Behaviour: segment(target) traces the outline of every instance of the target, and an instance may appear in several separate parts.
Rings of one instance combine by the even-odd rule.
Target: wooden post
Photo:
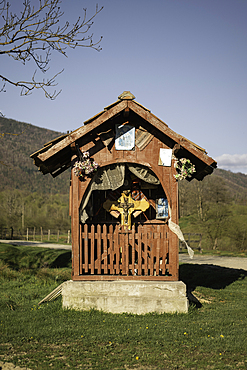
[[[22,204],[22,217],[21,215],[22,223],[22,229],[24,229],[24,224],[25,210],[24,201]]]
[[[48,243],[50,240],[50,228],[48,231]]]
[[[68,230],[68,233],[67,244],[71,243],[70,242],[70,230]]]
[[[57,232],[57,242],[59,242],[59,229]]]
[[[42,227],[40,227],[41,237],[41,243],[43,240],[43,231]]]
[[[202,252],[201,244],[202,240],[202,234],[200,234],[200,238],[199,247],[198,249],[201,254]]]
[[[27,227],[27,231],[26,238],[28,242],[28,229]]]
[[[10,239],[13,240],[13,235],[14,231],[12,226],[10,229],[11,231],[10,235]]]

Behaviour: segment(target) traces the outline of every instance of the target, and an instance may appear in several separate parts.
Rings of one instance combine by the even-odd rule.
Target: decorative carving
[[[135,96],[129,91],[124,91],[118,98],[118,99],[123,100],[134,100],[135,98]]]

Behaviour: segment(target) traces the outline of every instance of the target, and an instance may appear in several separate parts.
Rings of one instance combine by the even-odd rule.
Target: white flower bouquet
[[[192,177],[193,173],[195,173],[196,172],[195,165],[191,163],[192,162],[188,159],[184,158],[177,159],[177,157],[174,163],[174,166],[176,169],[178,173],[175,175],[173,176],[178,180],[182,180],[187,178],[188,177]]]
[[[76,176],[84,178],[86,176],[90,175],[94,172],[98,170],[97,169],[99,166],[99,164],[92,159],[91,159],[88,151],[82,153],[82,160],[80,160],[76,161],[73,167],[73,170]]]

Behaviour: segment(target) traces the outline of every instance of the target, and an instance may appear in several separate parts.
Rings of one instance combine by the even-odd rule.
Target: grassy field
[[[24,246],[10,250],[6,258],[7,248],[4,244],[0,244],[1,263],[0,268],[1,291],[0,308],[0,361],[12,362],[16,365],[33,369],[101,369],[146,370],[187,369],[247,369],[247,271],[237,270],[213,266],[184,264],[180,266],[180,277],[187,285],[191,303],[188,314],[150,314],[137,316],[128,314],[114,315],[92,310],[88,312],[80,312],[62,309],[61,298],[38,306],[38,302],[62,282],[70,278],[70,256],[62,256],[67,251],[54,251],[29,247],[28,255]]]

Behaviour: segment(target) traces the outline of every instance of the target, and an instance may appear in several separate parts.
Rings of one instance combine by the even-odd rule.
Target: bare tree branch
[[[20,62],[25,65],[28,62],[33,61],[38,69],[44,73],[48,70],[52,52],[56,51],[67,57],[66,48],[86,47],[101,51],[100,43],[102,37],[96,42],[93,41],[93,34],[89,32],[93,24],[93,20],[102,9],[97,6],[94,14],[87,19],[87,10],[83,8],[83,18],[79,17],[72,26],[68,21],[60,25],[61,18],[64,14],[61,10],[59,5],[63,0],[38,0],[39,5],[36,7],[31,5],[31,0],[24,0],[23,5],[23,9],[19,15],[11,12],[11,4],[5,0],[0,0],[0,14],[3,24],[0,28],[0,55],[7,55]],[[55,99],[60,92],[49,93],[47,89],[55,86],[55,79],[62,71],[47,80],[35,81],[36,70],[31,81],[14,81],[6,76],[0,75],[3,85],[0,91],[5,91],[6,83],[21,87],[21,95],[27,95],[35,89],[42,89],[48,99]]]
[[[52,100],[53,100],[60,94],[61,90],[57,93],[55,89],[51,95],[47,90],[48,87],[53,87],[57,85],[55,82],[55,78],[60,74],[64,71],[63,70],[59,72],[49,80],[45,80],[38,82],[35,79],[35,77],[36,71],[35,71],[31,81],[30,82],[24,81],[22,81],[14,82],[5,77],[1,75],[0,76],[0,77],[4,83],[1,90],[0,89],[0,93],[2,90],[5,91],[5,88],[6,82],[15,86],[20,87],[21,87],[21,96],[26,96],[30,94],[31,94],[34,89],[42,89],[44,92],[46,97]]]

